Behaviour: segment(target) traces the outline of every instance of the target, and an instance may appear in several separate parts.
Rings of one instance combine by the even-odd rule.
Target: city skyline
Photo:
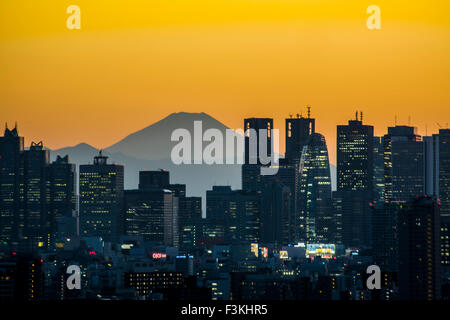
[[[196,115],[205,114],[204,112],[191,112],[179,111],[181,112],[171,113],[166,116],[139,129],[134,129],[126,134],[122,137],[110,144],[98,147],[85,140],[80,141],[72,145],[62,143],[60,147],[55,148],[38,134],[35,139],[29,138],[24,134],[22,135],[29,140],[25,140],[25,147],[29,147],[32,142],[43,142],[45,148],[55,151],[66,148],[75,147],[81,144],[86,144],[99,150],[104,150],[116,145],[126,139],[126,138],[144,130],[176,114],[186,114],[196,116]],[[364,112],[360,110],[354,110],[343,122],[334,124],[335,128],[340,125],[344,125],[348,122],[356,119],[359,120],[362,112],[364,116],[364,123],[365,123],[374,127],[374,136],[381,137],[387,134],[389,127],[402,126],[413,127],[417,129],[417,134],[423,137],[438,134],[439,129],[448,129],[443,125],[439,127],[436,121],[436,130],[433,131],[427,130],[426,134],[422,134],[421,129],[409,120],[408,123],[399,122],[395,123],[395,119],[392,125],[388,124],[383,132],[379,129],[369,121],[368,122]],[[284,124],[280,126],[275,120],[275,118],[268,114],[268,118],[273,119],[274,125],[274,129],[278,129],[280,133],[279,146],[280,155],[285,156],[286,150],[286,140],[283,134],[285,131],[286,126],[284,125],[285,120],[294,119],[298,116],[307,119],[307,106],[305,106],[302,113],[290,114],[279,122]],[[336,146],[337,136],[335,132],[334,136],[334,140],[330,140],[328,136],[318,130],[316,130],[324,135],[328,145],[329,146],[330,162],[333,166],[337,166],[337,157]],[[4,126],[9,128],[20,127],[21,134],[26,131],[19,121],[5,121]],[[233,130],[242,130],[243,126],[228,127],[225,123],[224,126]],[[314,113],[311,117],[320,120]],[[206,114],[221,123],[220,120],[215,118],[208,114]],[[312,109],[312,113],[316,110]],[[169,145],[170,141],[167,142]]]
[[[188,4],[157,1],[152,4],[134,0],[125,7],[121,1],[78,1],[82,14],[80,30],[68,30],[65,23],[69,1],[46,0],[43,4],[6,0],[0,6],[0,101],[0,120],[12,123],[18,121],[25,136],[32,140],[43,140],[50,148],[55,149],[86,142],[98,148],[106,148],[125,136],[158,120],[173,112],[206,112],[233,129],[241,126],[241,119],[254,115],[274,118],[275,125],[284,132],[284,119],[290,114],[302,113],[304,105],[310,104],[315,117],[322,120],[316,130],[326,136],[334,153],[335,123],[345,124],[355,110],[362,110],[378,136],[385,133],[387,126],[394,125],[396,115],[398,124],[408,124],[408,116],[421,135],[437,133],[437,121],[444,128],[450,117],[450,90],[447,78],[450,68],[448,61],[450,30],[445,14],[449,6],[448,2],[437,0],[421,3],[379,0],[376,4],[381,8],[382,29],[373,31],[366,28],[368,4],[357,1],[266,1],[257,4],[251,1],[217,1],[195,0]],[[330,154],[333,163],[336,155]]]

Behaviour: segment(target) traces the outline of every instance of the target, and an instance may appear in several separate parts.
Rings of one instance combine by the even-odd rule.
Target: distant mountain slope
[[[175,113],[154,124],[132,134],[110,147],[103,150],[103,154],[109,157],[108,162],[125,165],[125,189],[138,188],[138,172],[142,170],[152,170],[165,169],[170,171],[171,183],[182,183],[187,185],[187,195],[192,196],[200,196],[205,197],[206,190],[211,189],[213,185],[230,185],[235,189],[241,188],[241,165],[174,165],[170,158],[171,149],[178,142],[171,142],[170,138],[173,130],[180,128],[188,129],[193,136],[193,124],[196,119],[202,121],[203,131],[210,128],[216,128],[223,132],[227,129],[222,123],[203,113]],[[85,143],[74,146],[51,151],[51,159],[54,160],[58,154],[63,155],[69,154],[70,161],[78,165],[93,163],[93,159],[99,150]]]
[[[171,136],[173,131],[180,128],[187,129],[193,138],[194,121],[202,121],[203,131],[212,128],[218,129],[224,133],[227,127],[220,122],[205,113],[191,113],[181,112],[171,114],[165,118],[143,129],[129,135],[120,141],[105,149],[106,152],[115,153],[119,152],[123,154],[137,158],[150,160],[169,159],[172,148],[178,142],[171,142]]]

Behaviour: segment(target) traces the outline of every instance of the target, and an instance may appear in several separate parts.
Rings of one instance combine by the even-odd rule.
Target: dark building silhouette
[[[433,196],[439,197],[439,134],[434,134],[431,136],[423,136],[424,152],[424,189],[424,193],[428,195]]]
[[[286,146],[286,152],[285,157],[289,159],[300,159],[303,149],[303,147],[307,144],[309,136],[315,133],[315,119],[310,117],[310,107],[308,107],[308,117],[306,118],[297,114],[297,118],[289,118],[285,120],[286,128],[285,127],[286,132],[285,136]]]
[[[382,138],[380,137],[374,137],[373,148],[373,193],[373,202],[375,205],[380,203],[384,203],[385,184],[384,183],[384,152]]]
[[[207,212],[206,216],[208,224],[217,226],[222,230],[224,239],[229,242],[241,242],[258,243],[260,240],[260,223],[261,219],[260,196],[254,192],[248,192],[241,190],[233,190],[228,186],[213,186],[213,189],[206,192],[206,202]]]
[[[373,247],[373,256],[374,264],[378,265],[383,271],[390,271],[394,272],[398,271],[399,248],[398,215],[400,209],[399,205],[392,203],[390,204],[380,204],[372,206],[372,233],[373,239],[372,243]]]
[[[337,191],[334,195],[334,201],[338,206],[336,216],[342,218],[342,235],[337,237],[342,237],[342,243],[348,246],[355,247],[371,244],[371,213],[369,205],[373,200],[374,174],[374,167],[373,163],[374,151],[373,145],[374,141],[373,126],[363,124],[362,119],[358,120],[356,115],[356,119],[349,121],[348,125],[339,125],[337,128]]]
[[[19,136],[17,127],[11,130],[6,126],[3,137],[0,137],[0,242],[6,244],[10,244],[17,239],[18,218],[20,210],[19,193],[19,189],[21,177],[21,155],[24,149],[24,138]]]
[[[441,205],[441,217],[446,223],[450,223],[450,129],[440,129],[439,132],[439,193],[438,193]]]
[[[23,152],[23,182],[21,186],[21,191],[23,218],[19,214],[19,237],[25,250],[30,250],[33,248],[46,246],[50,244],[50,220],[48,216],[48,205],[49,193],[48,179],[49,151],[45,150],[42,142],[36,143],[32,142],[30,148]]]
[[[441,294],[440,252],[440,218],[439,205],[435,198],[427,196],[416,197],[402,209],[399,216],[399,258],[400,256],[399,280],[400,298],[408,300],[435,300],[440,299]]]
[[[142,236],[145,241],[153,241],[170,246],[178,244],[178,230],[176,230],[177,224],[174,224],[174,220],[176,220],[177,210],[173,203],[177,200],[172,191],[165,189],[140,189],[136,190],[124,190],[124,234],[131,236]]]
[[[139,189],[160,188],[165,188],[169,186],[170,182],[170,174],[168,171],[164,170],[160,170],[158,171],[140,171],[139,174]]]
[[[197,241],[202,235],[201,229],[202,217],[202,197],[186,197],[181,199],[180,206],[180,214],[179,218],[180,228],[180,247],[187,249],[191,249],[195,247]]]
[[[13,256],[0,260],[0,302],[15,302],[38,301],[43,298],[43,294],[44,276],[42,272],[42,263],[40,258],[29,255],[19,255],[15,253]]]
[[[260,193],[262,189],[261,176],[260,171],[261,165],[265,165],[267,163],[261,163],[260,153],[267,157],[271,157],[272,143],[271,131],[273,128],[273,119],[269,118],[249,118],[244,120],[245,142],[245,154],[244,163],[242,166],[242,189],[248,191],[255,191]],[[259,149],[262,147],[267,150]]]
[[[388,132],[383,139],[384,146],[385,178],[385,200],[390,202],[401,203],[405,203],[415,196],[424,194],[425,181],[424,180],[424,146],[420,135],[417,134],[417,128],[408,126],[397,126],[388,128]]]
[[[290,188],[277,179],[272,179],[265,182],[261,197],[261,241],[265,243],[272,243],[278,245],[288,244],[295,240],[295,231],[296,221],[292,215],[291,204],[292,193]]]
[[[139,189],[161,188],[173,191],[174,201],[174,206],[178,208],[178,213],[176,216],[176,223],[178,226],[177,237],[179,239],[175,242],[184,248],[192,248],[195,243],[195,239],[199,238],[201,233],[199,224],[201,223],[202,210],[201,197],[186,197],[186,184],[170,184],[170,172],[165,170],[160,170],[156,171],[139,171]]]
[[[47,177],[49,182],[50,189],[49,194],[50,194],[48,206],[48,217],[51,239],[51,243],[54,243],[56,234],[58,230],[58,223],[64,218],[72,218],[75,213],[76,207],[76,168],[75,164],[69,163],[69,156],[62,157],[58,155],[55,161],[49,165]]]
[[[434,134],[431,136],[423,137],[425,156],[425,193],[431,196],[435,196],[438,200],[440,204],[441,226],[441,262],[442,266],[450,266],[450,246],[449,239],[450,235],[449,231],[450,219],[449,205],[450,171],[450,151],[448,150],[450,145],[450,129],[440,129],[438,134]]]
[[[80,235],[90,237],[100,237],[105,241],[116,242],[122,229],[121,223],[122,221],[121,212],[124,187],[124,167],[121,165],[107,163],[107,157],[102,155],[100,150],[99,156],[94,157],[94,164],[80,165],[79,193],[80,223]]]

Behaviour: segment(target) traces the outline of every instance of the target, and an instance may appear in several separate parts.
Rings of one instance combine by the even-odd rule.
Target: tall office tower
[[[305,225],[304,231],[300,229],[301,235],[300,240],[314,242],[329,243],[334,240],[334,220],[332,207],[330,167],[326,142],[324,136],[318,133],[314,133],[309,137],[307,142],[303,149],[301,158],[299,171],[301,175],[300,182],[300,221],[297,222],[300,226]]]
[[[374,155],[373,156],[373,189],[374,193],[373,204],[384,203],[384,155],[382,139],[381,137],[374,137],[373,148]]]
[[[417,134],[417,128],[405,126],[388,127],[388,134],[385,135],[383,140],[384,144],[385,180],[385,200],[390,202],[401,203],[406,203],[413,197],[424,194],[424,146],[420,135]]]
[[[337,244],[342,245],[343,243],[343,215],[342,217],[343,211],[343,199],[339,192],[337,191],[332,191],[332,200],[334,219],[335,226],[334,229],[335,230],[334,243]]]
[[[23,151],[23,181],[21,186],[23,198],[22,208],[24,213],[23,218],[23,229],[21,222],[18,227],[23,230],[21,234],[22,243],[29,249],[35,248],[38,246],[46,246],[50,244],[50,235],[48,213],[48,206],[49,192],[47,174],[49,162],[49,151],[45,150],[42,142],[36,143],[32,142],[29,150]]]
[[[201,238],[202,211],[202,197],[186,197],[181,200],[180,207],[180,247],[187,249],[191,249],[195,247],[197,239]]]
[[[371,206],[372,212],[372,230],[373,242],[372,240],[374,264],[378,265],[384,271],[394,272],[398,271],[398,248],[399,244],[398,239],[398,215],[399,209],[398,205],[393,203],[387,204],[380,204]]]
[[[140,190],[156,188],[169,190],[172,191],[174,199],[173,200],[174,211],[173,216],[173,226],[177,226],[177,230],[174,233],[174,244],[183,246],[182,240],[183,240],[182,234],[186,224],[189,226],[186,228],[192,230],[196,228],[189,227],[192,225],[193,221],[189,219],[191,213],[187,211],[189,210],[186,195],[186,184],[170,184],[170,172],[165,170],[158,170],[156,171],[139,171],[139,188]]]
[[[371,244],[371,223],[370,219],[371,211],[368,205],[373,201],[374,171],[373,158],[374,154],[373,147],[374,139],[373,130],[373,126],[362,124],[362,113],[359,121],[356,113],[356,120],[350,120],[347,125],[337,125],[337,191],[335,194],[335,203],[338,203],[341,211],[337,213],[342,216],[342,241],[346,246],[355,247]]]
[[[293,159],[279,158],[278,172],[274,175],[270,175],[262,176],[263,189],[261,194],[263,203],[261,210],[262,236],[264,242],[275,242],[285,245],[295,243],[299,240],[299,213],[297,208],[298,204],[299,184],[300,175],[298,170],[299,166],[299,161]],[[277,221],[282,225],[276,225],[282,230],[270,230],[271,227],[276,228],[272,221]],[[286,203],[287,199],[290,203]]]
[[[168,213],[165,214],[165,225],[166,243],[171,243],[172,246],[176,246],[180,245],[180,236],[183,228],[184,218],[186,215],[186,206],[185,202],[186,198],[186,184],[170,184],[170,172],[165,170],[156,170],[154,171],[139,171],[139,190],[145,191],[163,189],[172,193],[172,202],[171,200],[172,211],[169,218]]]
[[[450,129],[440,129],[439,132],[439,197],[441,204],[441,218],[446,223],[450,224]]]
[[[19,209],[20,205],[19,200],[20,170],[20,158],[24,148],[24,138],[19,136],[17,127],[11,130],[6,126],[3,137],[0,137],[0,243],[10,245],[12,242],[17,240],[17,223],[16,219],[19,215]]]
[[[48,219],[51,238],[55,236],[58,230],[58,224],[62,217],[70,218],[73,216],[76,209],[76,165],[69,162],[69,156],[62,157],[58,155],[55,161],[48,166],[47,178],[50,189],[49,193],[48,212]]]
[[[299,169],[301,157],[305,146],[310,140],[311,135],[315,133],[315,119],[310,117],[310,106],[306,106],[308,110],[306,118],[301,115],[297,115],[296,119],[291,117],[285,120],[286,127],[285,132],[286,150],[284,163],[280,162],[280,169],[283,167],[293,169],[293,172],[289,172],[291,179],[290,183],[286,184],[291,188],[291,202],[292,220],[296,223],[291,223],[291,227],[295,227],[294,238],[289,241],[304,241],[305,237],[305,217],[301,215],[300,201],[300,189],[301,173]]]
[[[399,217],[399,251],[400,257],[399,280],[400,298],[408,300],[435,300],[440,299],[441,291],[440,262],[440,217],[438,201],[435,198],[427,196],[420,196],[410,201],[401,211]]]
[[[286,140],[286,152],[285,157],[289,159],[300,159],[303,148],[306,144],[308,142],[308,138],[315,132],[315,119],[310,117],[310,108],[308,105],[308,114],[307,118],[302,117],[297,114],[297,118],[289,118],[285,120],[286,126],[285,130],[286,130],[285,138]]]
[[[206,194],[207,202],[207,214],[208,224],[220,226],[223,231],[223,236],[227,242],[239,242],[258,243],[260,240],[260,217],[261,213],[260,200],[258,193],[239,190],[232,191],[230,186],[213,186],[213,190],[208,190]]]
[[[279,180],[274,179],[265,183],[261,196],[261,241],[264,243],[270,243],[279,246],[290,244],[295,241],[295,229],[296,221],[293,219],[291,207],[291,198],[292,196],[291,189]]]
[[[450,145],[450,129],[440,129],[438,134],[434,134],[431,136],[423,137],[425,156],[425,194],[434,196],[439,199],[440,204],[441,224],[441,262],[444,267],[450,265],[450,246],[449,242],[450,210],[449,208],[450,204],[449,194],[450,182],[450,151],[448,150]]]
[[[424,193],[431,196],[435,196],[439,198],[439,134],[434,134],[431,136],[423,136],[424,152],[424,161],[425,165],[424,172]]]
[[[245,161],[242,167],[242,189],[248,191],[255,191],[260,193],[262,189],[260,169],[261,168],[260,147],[265,146],[261,150],[261,154],[270,157],[272,149],[272,142],[271,131],[273,128],[273,119],[269,118],[250,118],[244,119],[245,141]],[[250,135],[250,130],[254,130],[255,137]]]
[[[152,189],[124,190],[124,233],[127,235],[143,236],[145,241],[154,241],[169,246],[177,245],[177,235],[176,224],[173,223],[174,217],[174,200],[176,199],[172,191],[165,189]]]
[[[107,157],[102,155],[101,150],[98,156],[94,156],[94,164],[80,165],[79,191],[80,229],[80,235],[88,237],[101,237],[104,241],[115,242],[122,231],[122,206],[124,186],[124,167],[121,165],[107,163]]]

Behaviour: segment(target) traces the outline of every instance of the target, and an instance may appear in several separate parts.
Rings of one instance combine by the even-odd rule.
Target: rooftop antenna
[[[5,130],[9,129],[8,128],[8,125],[6,121],[5,123]]]
[[[307,112],[308,116],[308,120],[310,117],[310,111],[311,107],[312,106],[308,105],[307,106],[308,114]]]
[[[355,114],[355,119],[357,122],[358,118],[358,111],[356,111]]]
[[[360,120],[362,123],[363,119],[363,113],[364,112],[360,111]]]

